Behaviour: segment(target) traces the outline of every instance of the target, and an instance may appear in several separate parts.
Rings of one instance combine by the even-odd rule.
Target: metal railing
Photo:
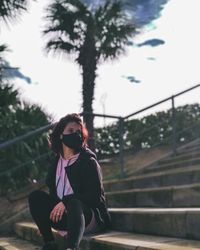
[[[171,101],[172,111],[172,150],[175,155],[176,153],[176,123],[175,106],[175,98],[176,98],[195,89],[200,87],[200,84],[198,84],[194,86],[169,97],[159,101],[153,104],[133,113],[128,115],[123,118],[122,123],[129,118],[141,113],[154,107],[166,102]],[[124,164],[122,164],[121,168],[122,170],[122,178],[124,175]],[[121,160],[119,161],[123,163],[124,161],[122,158]],[[120,153],[121,157],[123,157],[123,153]],[[123,152],[123,145],[122,143],[122,149],[121,149]]]
[[[120,177],[123,178],[125,177],[124,162],[124,136],[125,130],[124,132],[125,122],[129,120],[128,119],[140,114],[145,111],[149,110],[154,107],[158,106],[163,103],[171,101],[172,120],[171,118],[172,134],[171,132],[172,150],[175,155],[176,153],[177,144],[176,139],[177,135],[176,126],[176,117],[175,98],[176,98],[197,88],[200,87],[200,84],[198,84],[194,86],[169,97],[159,101],[151,105],[141,109],[135,112],[124,117],[111,115],[92,113],[94,114],[88,113],[81,113],[81,115],[91,115],[95,117],[107,118],[111,118],[112,119],[117,120],[118,131],[119,135],[119,150],[118,154],[119,156],[120,173]],[[4,150],[9,147],[26,139],[40,134],[47,131],[52,128],[55,124],[50,124],[45,126],[44,126],[21,136],[19,136],[11,140],[9,140],[0,144],[0,150]],[[0,173],[1,176],[4,173]]]
[[[54,125],[55,124],[50,124],[45,126],[44,126],[37,129],[29,132],[23,135],[19,136],[17,136],[17,137],[7,141],[0,144],[0,150],[12,146],[12,145],[24,140],[33,136],[35,136],[42,133],[47,131],[53,127]]]

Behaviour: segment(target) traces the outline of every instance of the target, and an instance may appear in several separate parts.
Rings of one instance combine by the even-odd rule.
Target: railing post
[[[119,120],[119,156],[120,160],[119,158],[120,166],[120,177],[123,178],[125,177],[124,166],[124,141],[123,137],[124,133],[124,118],[120,117]]]
[[[173,155],[176,155],[176,122],[175,107],[175,103],[174,98],[175,100],[174,96],[171,97],[172,103],[172,145]]]

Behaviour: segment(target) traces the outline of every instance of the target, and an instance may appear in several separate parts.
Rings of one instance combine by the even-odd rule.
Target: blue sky
[[[200,16],[199,14],[200,4],[199,0],[170,0],[165,6],[160,13],[161,17],[144,26],[140,34],[135,37],[133,41],[134,45],[128,48],[126,55],[121,56],[120,60],[116,61],[110,61],[99,66],[95,92],[94,112],[99,113],[106,113],[116,115],[126,115],[185,89],[194,85],[200,83],[200,75],[199,71],[200,59],[200,28],[199,30]],[[43,8],[48,0],[37,3],[32,3],[30,7],[30,11],[22,16],[20,21],[9,29],[4,25],[1,30],[1,34],[2,42],[9,44],[10,48],[12,52],[6,54],[6,58],[12,66],[20,67],[21,72],[32,79],[32,84],[27,84],[25,80],[16,79],[15,86],[21,88],[21,97],[31,102],[38,103],[48,112],[53,116],[55,120],[68,113],[81,111],[81,88],[82,84],[80,70],[71,57],[64,55],[63,56],[47,55],[44,51],[44,40],[41,36],[41,32],[45,21],[40,17],[44,16]],[[189,102],[191,103],[199,101],[200,90],[196,90],[176,100],[176,105],[182,105]],[[168,103],[152,110],[147,113],[169,108],[171,103]]]

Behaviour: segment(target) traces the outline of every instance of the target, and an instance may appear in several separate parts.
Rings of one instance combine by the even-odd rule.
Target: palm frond
[[[8,49],[8,48],[6,44],[0,44],[0,53],[2,53],[9,50]]]
[[[89,13],[85,5],[81,1],[75,0],[58,0],[48,6],[47,10],[47,14],[46,18],[48,22],[48,26],[44,29],[44,35],[52,35],[55,37],[55,41],[57,44],[56,40],[62,40],[66,44],[70,44],[74,46],[74,49],[77,49],[79,44],[81,45],[84,38],[84,33],[86,29],[86,24]],[[48,50],[48,45],[52,43],[47,43],[46,49]],[[53,41],[53,39],[50,40]]]
[[[9,51],[7,45],[3,44],[0,44],[0,83],[2,82],[4,69],[3,70],[5,62],[4,56],[4,52]]]
[[[95,14],[95,19],[97,23],[97,24],[101,26],[105,24],[105,22],[109,21],[109,22],[122,18],[124,18],[123,6],[121,1],[115,1],[107,0],[104,6],[100,6],[97,10]]]
[[[123,9],[122,1],[117,1],[113,2],[109,0],[104,6],[99,8],[96,12],[95,16],[96,26],[96,39],[98,43],[97,49],[99,57],[106,59],[110,57],[112,58],[116,57],[125,51],[125,48],[128,43],[129,39],[135,32],[135,27],[128,19]]]
[[[76,51],[76,47],[72,44],[71,43],[62,41],[54,40],[55,41],[50,41],[46,44],[48,45],[46,46],[49,51],[53,50],[53,51],[57,52],[55,51],[63,52],[63,51],[68,53],[72,53]]]
[[[0,3],[0,18],[7,22],[9,20],[16,19],[17,16],[23,12],[27,10],[28,5],[28,1],[26,0],[1,0]]]
[[[76,7],[78,10],[79,8],[79,11],[83,12],[87,12],[87,6],[82,2],[78,0],[63,0],[59,2],[63,3],[63,5],[70,5]]]

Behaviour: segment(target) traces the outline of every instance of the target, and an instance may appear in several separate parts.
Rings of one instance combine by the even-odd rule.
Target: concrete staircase
[[[117,180],[104,183],[107,200],[112,219],[112,227],[111,231],[96,235],[85,235],[81,243],[81,250],[126,250],[130,249],[141,250],[191,250],[200,249],[200,140],[197,140],[191,144],[177,150],[177,155],[166,157],[155,164],[148,166],[141,170],[133,177],[121,181]],[[15,233],[21,240],[14,238],[2,238],[0,241],[0,249],[10,250],[27,249],[38,249],[38,245],[42,243],[41,237],[37,234],[37,227],[30,221],[26,220],[15,223],[14,229]],[[62,249],[64,249],[64,240],[54,231],[57,240]],[[20,241],[23,247],[19,247]],[[29,242],[35,242],[36,246]],[[30,243],[30,247],[26,246]]]

